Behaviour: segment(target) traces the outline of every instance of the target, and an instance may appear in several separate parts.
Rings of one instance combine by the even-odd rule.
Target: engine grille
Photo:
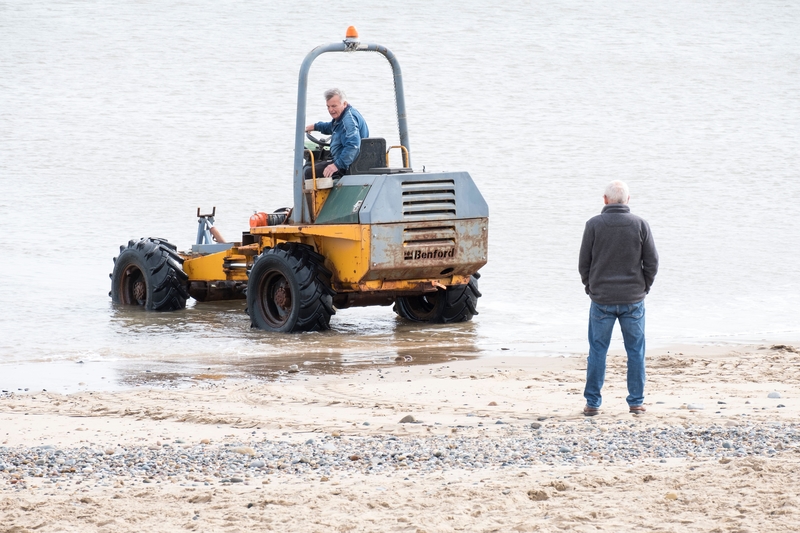
[[[455,183],[454,179],[443,179],[439,180],[415,181],[402,181],[403,216],[404,220],[413,221],[435,220],[445,218],[456,218],[456,204]]]
[[[454,225],[441,225],[443,226],[411,227],[405,227],[403,231],[403,247],[409,247],[429,246],[448,247],[456,246],[456,229]]]

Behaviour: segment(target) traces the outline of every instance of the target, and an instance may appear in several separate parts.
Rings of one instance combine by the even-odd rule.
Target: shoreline
[[[315,377],[327,375],[349,374],[382,368],[391,368],[404,363],[392,355],[355,358],[351,359],[327,358],[315,354],[311,356],[285,356],[265,358],[245,358],[255,361],[252,365],[238,361],[229,363],[147,359],[136,357],[111,360],[93,358],[73,359],[42,359],[31,361],[8,361],[0,363],[0,394],[17,393],[54,392],[64,394],[83,392],[122,392],[145,388],[170,390],[211,383],[229,382],[233,383],[248,382],[260,383],[284,379],[296,379],[298,375]],[[571,349],[521,353],[517,348],[500,347],[490,350],[463,351],[457,348],[447,356],[441,348],[431,348],[431,353],[426,353],[427,347],[423,346],[415,350],[403,349],[405,357],[413,355],[410,366],[443,364],[458,361],[483,361],[491,365],[493,360],[503,361],[507,359],[527,366],[532,361],[555,359],[586,359],[586,351]],[[785,340],[762,343],[724,340],[719,342],[671,343],[647,349],[647,360],[671,354],[694,353],[709,357],[779,345],[789,346],[800,345],[800,341]],[[614,339],[608,357],[625,356],[621,339]],[[292,376],[293,364],[300,371]]]
[[[489,357],[424,365],[403,363],[336,374],[292,374],[281,380],[207,380],[185,388],[138,388],[112,392],[84,391],[66,395],[52,392],[0,394],[0,518],[9,531],[135,531],[147,526],[161,531],[259,528],[280,531],[344,531],[559,530],[595,531],[597,526],[691,531],[716,527],[721,520],[730,528],[783,532],[800,521],[790,496],[800,491],[800,438],[800,346],[768,344],[737,349],[684,347],[648,356],[647,414],[630,415],[625,404],[624,356],[610,354],[602,413],[590,418],[582,416],[583,357]]]

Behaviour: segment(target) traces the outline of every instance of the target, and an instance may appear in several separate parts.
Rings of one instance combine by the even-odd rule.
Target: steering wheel
[[[324,139],[317,139],[316,137],[312,136],[310,132],[306,132],[306,137],[312,142],[316,144],[321,147],[326,147],[330,145],[330,138]]]

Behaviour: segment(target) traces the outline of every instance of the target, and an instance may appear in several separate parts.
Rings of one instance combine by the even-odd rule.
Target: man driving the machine
[[[315,162],[314,166],[317,177],[338,178],[344,175],[359,153],[361,145],[361,139],[369,136],[369,131],[365,120],[357,110],[347,103],[345,93],[339,89],[328,89],[324,94],[328,111],[333,119],[329,122],[319,122],[306,126],[305,132],[317,131],[323,134],[331,135],[330,146],[331,159]],[[312,179],[311,166],[305,169],[305,179]]]

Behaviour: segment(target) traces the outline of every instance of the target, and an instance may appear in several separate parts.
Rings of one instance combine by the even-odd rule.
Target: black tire
[[[477,273],[470,278],[468,285],[450,287],[446,290],[440,289],[436,292],[414,296],[398,297],[394,306],[394,311],[403,318],[417,322],[442,323],[451,323],[468,321],[478,314],[477,307],[477,301],[481,294],[478,289],[478,278],[481,276]]]
[[[332,301],[334,292],[330,287],[331,272],[324,267],[324,258],[309,246],[296,243],[283,243],[274,248],[268,249],[256,258],[249,274],[247,290],[247,311],[251,319],[251,326],[270,332],[286,332],[317,331],[329,329],[330,318],[335,312]]]
[[[175,246],[163,239],[149,238],[136,241],[132,240],[126,245],[120,246],[120,255],[114,259],[114,268],[111,274],[111,290],[109,294],[115,304],[144,306],[146,310],[161,311],[171,311],[184,309],[189,296],[187,288],[188,275],[182,269],[183,259],[177,252]]]

